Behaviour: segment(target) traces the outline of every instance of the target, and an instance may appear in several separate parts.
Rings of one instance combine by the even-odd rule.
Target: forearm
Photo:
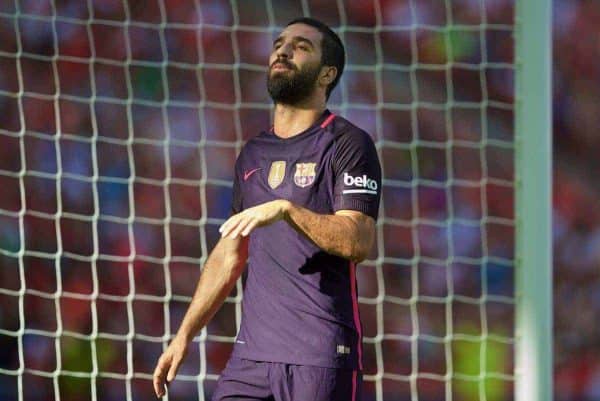
[[[290,226],[313,242],[320,248],[329,253],[340,256],[355,262],[362,262],[367,256],[373,243],[374,221],[365,215],[363,221],[359,221],[354,217],[341,214],[319,214],[290,202],[284,201],[284,218]]]
[[[375,219],[355,210],[341,210],[333,214],[319,214],[285,200],[279,199],[254,206],[232,216],[219,228],[223,237],[234,239],[248,236],[255,228],[268,225],[280,220],[284,220],[292,227],[326,252],[357,262],[364,260],[370,251],[375,235]]]
[[[188,342],[195,336],[197,332],[207,324],[221,306],[232,289],[243,270],[247,256],[246,239],[233,240],[221,239],[214,248],[206,262],[191,302],[181,324],[177,334]],[[240,252],[231,249],[233,241],[244,241],[243,245],[239,247]]]

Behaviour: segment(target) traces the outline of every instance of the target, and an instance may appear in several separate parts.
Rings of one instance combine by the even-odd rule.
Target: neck
[[[287,138],[292,137],[304,131],[313,125],[323,113],[326,108],[326,104],[323,98],[323,101],[313,101],[306,104],[286,105],[288,104],[276,104],[275,106],[273,130],[276,135],[283,138]]]

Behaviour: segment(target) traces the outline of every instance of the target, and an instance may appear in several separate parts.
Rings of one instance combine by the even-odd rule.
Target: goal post
[[[552,105],[552,85],[551,81],[552,59],[552,0],[527,1],[517,0],[515,31],[516,55],[515,59],[516,77],[515,115],[516,217],[516,269],[517,273],[516,290],[516,366],[515,401],[545,401],[553,399],[553,387],[552,262]]]

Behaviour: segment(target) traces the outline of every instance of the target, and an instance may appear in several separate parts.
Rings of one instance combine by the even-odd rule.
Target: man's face
[[[294,105],[310,97],[316,88],[317,79],[321,70],[321,34],[316,28],[299,23],[288,26],[274,42],[269,62],[267,81],[268,91],[275,103]]]

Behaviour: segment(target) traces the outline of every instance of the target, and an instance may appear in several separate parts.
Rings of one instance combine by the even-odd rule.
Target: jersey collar
[[[321,116],[316,120],[314,124],[305,130],[291,137],[287,138],[282,138],[276,135],[274,131],[274,127],[272,125],[268,133],[270,137],[272,137],[279,141],[286,142],[292,141],[297,139],[308,135],[320,129],[324,129],[328,125],[329,125],[336,115],[332,113],[328,110],[330,109],[325,109]]]

